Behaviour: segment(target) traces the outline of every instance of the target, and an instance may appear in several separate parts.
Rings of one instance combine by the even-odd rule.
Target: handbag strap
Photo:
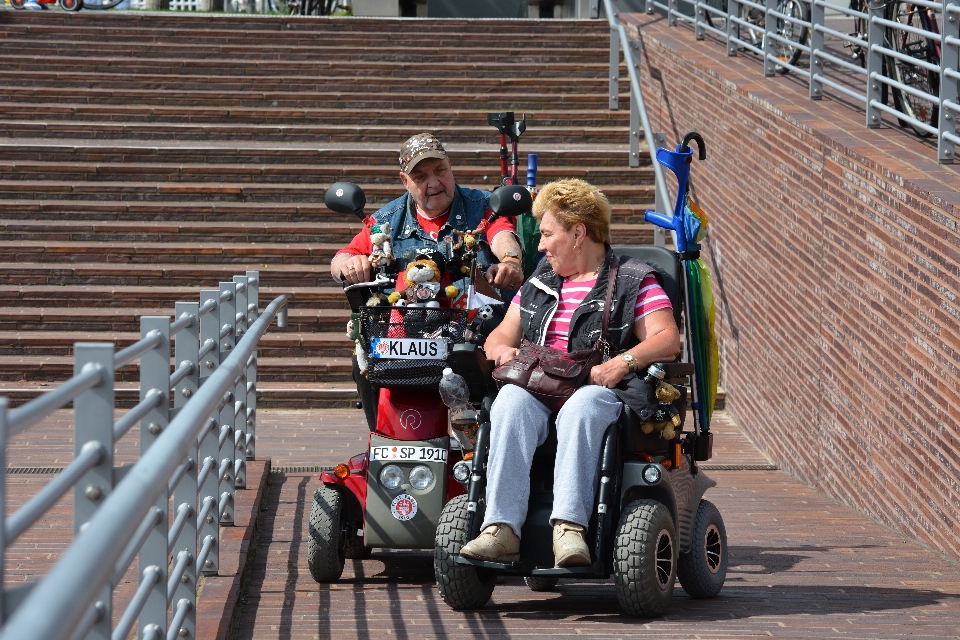
[[[607,342],[607,335],[613,297],[616,279],[618,274],[619,265],[615,255],[608,272],[608,279],[606,291],[606,296],[602,316],[601,340],[606,344]]]

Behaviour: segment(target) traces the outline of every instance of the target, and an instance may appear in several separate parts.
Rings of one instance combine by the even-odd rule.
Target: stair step
[[[171,309],[136,307],[114,308],[53,308],[20,307],[16,308],[0,308],[0,332],[47,331],[58,332],[73,331],[82,326],[85,331],[102,333],[111,336],[119,332],[139,332],[141,315],[172,315]],[[290,307],[288,314],[288,331],[294,333],[328,332],[335,333],[344,331],[350,314],[348,309],[323,309]]]
[[[141,142],[136,140],[56,139],[29,138],[7,139],[0,138],[0,159],[12,161],[74,161],[116,163],[139,162],[166,163],[203,163],[212,165],[250,163],[254,164],[359,165],[380,166],[396,172],[399,143],[356,143],[348,145],[327,145],[269,142],[242,144],[237,141],[168,142],[162,141]],[[541,166],[570,167],[573,171],[578,166],[625,168],[629,146],[626,140],[621,144],[590,145],[586,144],[540,145],[533,150],[524,145],[525,138],[521,138],[522,157],[531,152],[537,152]],[[495,130],[490,127],[485,144],[444,143],[454,165],[499,167],[499,156]],[[641,146],[641,164],[648,164],[650,159],[645,147]]]
[[[130,105],[89,105],[81,103],[63,103],[46,105],[39,111],[30,103],[0,102],[0,114],[20,120],[45,120],[68,119],[74,121],[173,122],[212,123],[287,124],[324,123],[328,125],[382,125],[409,126],[421,131],[440,127],[463,126],[469,124],[483,128],[487,126],[486,114],[491,109],[473,110],[459,109],[427,114],[406,109],[391,109],[356,111],[320,107],[315,109],[295,108],[290,109],[246,107],[236,105],[213,107]],[[629,112],[625,110],[610,111],[607,107],[600,109],[551,109],[525,114],[529,127],[549,126],[553,127],[598,125],[609,122],[629,127]],[[497,72],[502,74],[502,67],[497,66]]]
[[[152,182],[119,181],[79,182],[49,180],[0,180],[0,199],[41,199],[50,194],[62,200],[100,200],[106,198],[128,201],[153,201],[157,202],[193,200],[203,201],[254,202],[323,202],[328,184],[246,183]],[[640,204],[652,201],[654,196],[653,185],[626,186],[622,185],[609,185],[604,188],[604,193],[612,204]],[[368,184],[363,187],[370,207],[380,206],[400,195],[397,185]],[[485,185],[461,183],[465,187],[483,189]]]
[[[60,162],[0,159],[0,173],[6,180],[113,182],[151,182],[202,183],[217,182],[255,184],[319,183],[325,185],[342,180],[391,186],[397,193],[402,193],[397,166],[342,165],[322,164],[303,165],[281,164],[228,164],[212,165],[197,163],[190,164],[130,162],[125,163],[77,161]],[[628,186],[653,183],[652,167],[640,167],[582,166],[576,168],[541,164],[538,169],[537,182],[542,185],[557,179],[575,177],[587,180],[604,188],[613,185]],[[465,184],[481,184],[483,188],[492,189],[499,180],[499,168],[493,164],[482,166],[457,163],[454,169],[458,182]],[[526,166],[518,169],[518,174],[525,179]],[[521,165],[526,154],[521,154]]]
[[[257,381],[272,382],[305,383],[333,382],[348,383],[352,381],[352,365],[349,357],[339,358],[322,357],[318,358],[302,357],[270,358],[258,357],[257,364]],[[44,382],[51,384],[61,383],[73,376],[74,358],[65,356],[12,356],[0,355],[0,381],[7,382],[27,381]],[[139,380],[139,371],[136,364],[132,364],[115,371],[115,379],[124,382],[135,382]]]
[[[64,220],[0,220],[0,234],[9,242],[45,241],[119,243],[185,243],[189,242],[264,243],[326,243],[341,246],[346,245],[363,227],[358,223],[341,222],[291,223],[212,222],[172,223],[151,221],[145,222],[72,222]],[[647,224],[624,224],[616,223],[610,226],[612,233],[624,244],[645,244],[652,238],[652,228]]]
[[[28,357],[45,356],[72,357],[74,344],[78,342],[114,342],[119,349],[128,346],[140,339],[140,332],[117,332],[106,336],[101,332],[78,331],[47,332],[37,331],[0,331],[0,356],[15,356]],[[273,328],[261,338],[258,347],[258,357],[275,358],[307,357],[316,358],[351,358],[355,344],[345,336],[345,327],[339,332],[294,333]]]
[[[173,314],[173,304],[178,301],[197,300],[199,293],[199,287],[184,284],[179,286],[147,287],[131,286],[93,285],[58,286],[54,285],[0,285],[0,306],[11,308],[18,307],[46,308],[53,307],[87,308],[94,305],[98,308],[121,308],[127,306],[158,306],[167,308],[166,314]],[[328,287],[262,287],[259,292],[260,301],[270,301],[280,295],[286,295],[292,307],[315,308],[334,308],[345,309],[349,307],[341,287],[333,283],[327,272]],[[217,281],[211,280],[209,288],[217,288]],[[261,270],[261,276],[266,276],[265,272]]]
[[[258,380],[257,391],[257,408],[301,408],[310,409],[333,408],[354,408],[359,399],[355,386],[352,381],[309,383]],[[13,409],[55,388],[58,384],[34,380],[0,381],[0,396],[8,398]],[[139,402],[139,384],[131,381],[118,381],[115,386],[115,400],[117,408],[131,408]],[[358,412],[358,419],[363,421],[363,415]]]

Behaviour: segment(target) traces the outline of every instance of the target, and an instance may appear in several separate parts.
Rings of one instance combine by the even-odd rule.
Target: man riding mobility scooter
[[[443,504],[465,490],[452,474],[452,465],[463,457],[463,449],[451,445],[448,429],[448,411],[438,390],[444,369],[454,362],[469,361],[469,367],[491,373],[487,360],[478,357],[477,341],[498,321],[491,306],[471,303],[482,298],[474,294],[468,302],[459,287],[438,284],[446,272],[457,282],[469,274],[471,286],[481,278],[476,258],[483,245],[479,237],[495,217],[495,213],[476,230],[459,234],[456,242],[441,243],[441,250],[424,252],[405,265],[404,282],[397,284],[398,271],[387,236],[372,225],[374,280],[344,287],[353,314],[348,330],[356,341],[358,362],[379,393],[377,429],[370,434],[367,450],[321,475],[322,485],[315,491],[308,528],[308,563],[312,575],[319,583],[339,580],[346,558],[368,558],[372,548],[431,549]],[[358,185],[344,182],[332,184],[324,199],[329,208],[339,213],[352,213],[364,220],[365,196]],[[526,187],[502,187],[490,197],[491,205],[514,216],[531,203]],[[439,297],[447,306],[454,297],[463,305],[441,307]],[[464,434],[473,432],[460,429],[456,434],[471,446]],[[496,205],[509,200],[509,208]],[[473,393],[482,399],[483,389]],[[394,289],[388,298],[383,291]]]
[[[630,616],[658,616],[667,610],[677,577],[691,598],[715,597],[722,587],[727,568],[727,541],[723,521],[717,508],[701,496],[716,483],[699,470],[697,463],[711,458],[713,436],[709,429],[717,379],[717,362],[708,274],[699,257],[699,241],[706,233],[706,219],[686,193],[693,152],[688,142],[697,141],[701,161],[705,158],[704,140],[696,133],[688,134],[674,152],[659,148],[655,158],[678,177],[678,195],[672,217],[647,210],[646,220],[676,232],[676,254],[658,246],[614,247],[614,252],[641,260],[655,267],[685,336],[683,361],[651,365],[645,379],[654,385],[662,380],[675,386],[681,396],[663,411],[679,417],[675,429],[644,434],[638,416],[625,406],[618,421],[606,430],[600,460],[583,462],[600,466],[595,506],[586,535],[592,562],[590,566],[555,568],[551,545],[554,466],[557,444],[555,428],[534,455],[530,475],[530,500],[521,533],[518,562],[494,562],[460,556],[460,549],[478,536],[483,518],[486,463],[489,450],[490,410],[495,393],[485,396],[479,408],[473,459],[457,462],[455,475],[464,481],[466,493],[451,499],[443,509],[436,535],[434,566],[440,596],[451,608],[462,610],[483,607],[490,599],[498,575],[522,576],[534,591],[552,590],[559,579],[604,579],[613,575],[620,606]],[[490,381],[481,371],[464,369],[459,372],[475,387]],[[693,430],[683,432],[687,392],[692,394]]]

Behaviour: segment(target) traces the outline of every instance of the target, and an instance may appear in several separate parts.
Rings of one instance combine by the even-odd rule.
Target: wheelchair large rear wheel
[[[614,577],[619,602],[623,611],[629,615],[640,617],[651,617],[663,614],[668,608],[676,580],[677,564],[677,548],[674,524],[669,510],[661,503],[654,500],[642,499],[633,502],[624,509],[618,526],[614,550]]]
[[[681,586],[692,598],[701,599],[716,597],[723,585],[727,569],[727,539],[723,520],[717,507],[707,500],[701,500],[693,524],[691,551],[679,555],[677,572]]]
[[[495,577],[490,571],[456,563],[467,527],[467,495],[459,495],[444,506],[439,519],[435,541],[434,562],[435,576],[439,592],[445,603],[455,610],[468,610],[483,607],[491,598],[495,585]]]
[[[333,582],[339,580],[344,568],[347,546],[347,538],[344,531],[346,506],[339,490],[323,485],[315,491],[308,527],[308,565],[312,576],[318,582]]]

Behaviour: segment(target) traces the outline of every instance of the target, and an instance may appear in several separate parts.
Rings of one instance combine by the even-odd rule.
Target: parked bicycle
[[[777,19],[777,34],[786,40],[802,45],[806,45],[809,30],[803,23],[810,23],[810,5],[802,0],[778,0],[777,12],[790,17],[792,19]],[[745,40],[755,48],[762,49],[765,29],[765,11],[739,3],[739,19],[757,27],[746,27]],[[774,67],[777,73],[785,74],[789,72],[788,65],[795,65],[804,51],[799,47],[777,40],[773,43],[777,58],[786,64],[778,64]],[[719,29],[726,29],[727,4],[725,0],[707,0],[706,5],[724,13],[722,15],[706,10],[705,14],[706,22],[712,27]],[[737,38],[743,39],[740,32],[740,26],[738,23]]]

